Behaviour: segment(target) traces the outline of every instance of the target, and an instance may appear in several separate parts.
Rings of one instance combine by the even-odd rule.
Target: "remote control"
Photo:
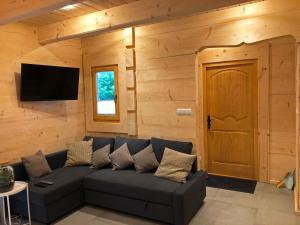
[[[51,181],[41,180],[38,182],[49,185],[53,185],[55,183]]]

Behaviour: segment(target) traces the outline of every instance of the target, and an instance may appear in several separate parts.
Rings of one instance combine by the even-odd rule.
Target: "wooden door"
[[[206,99],[204,100],[206,107],[206,142],[208,161],[208,172],[213,174],[250,179],[257,179],[257,168],[256,164],[257,160],[257,156],[256,152],[257,146],[256,142],[257,124],[257,77],[256,72],[257,68],[255,59],[254,60],[241,61],[222,63],[204,65],[204,76]]]

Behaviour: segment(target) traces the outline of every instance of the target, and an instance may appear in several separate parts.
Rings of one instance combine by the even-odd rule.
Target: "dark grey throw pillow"
[[[126,168],[130,166],[134,163],[134,161],[128,149],[127,143],[126,143],[116,150],[111,154],[110,155],[111,162],[113,167],[112,169],[115,170],[121,170]]]
[[[27,173],[28,177],[31,179],[37,178],[50,173],[52,172],[46,159],[42,151],[38,151],[35,155],[24,157],[21,158],[23,164]]]
[[[134,160],[134,164],[136,171],[141,173],[150,171],[157,168],[159,165],[159,164],[156,158],[152,145],[150,145],[148,146],[139,152],[132,156]]]
[[[109,156],[111,147],[110,144],[107,145],[93,152],[92,159],[92,165],[93,167],[98,169],[106,166],[110,164],[111,161]]]

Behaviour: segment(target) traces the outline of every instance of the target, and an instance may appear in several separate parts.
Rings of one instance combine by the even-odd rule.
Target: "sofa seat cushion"
[[[29,181],[29,185],[30,199],[31,204],[34,204],[42,206],[50,204],[57,201],[66,196],[78,190],[78,189],[82,189],[83,179],[85,176],[95,171],[87,166],[79,166],[77,167],[70,167],[60,168],[55,170],[50,174],[41,177],[33,181]],[[34,184],[41,180],[54,181],[54,184],[49,186],[45,188],[35,186]],[[25,192],[15,195],[14,198],[21,200],[26,200]]]
[[[128,169],[129,170],[123,170],[113,171],[110,169],[103,169],[91,174],[84,178],[84,188],[87,189],[111,194],[141,200],[162,204],[167,205],[172,205],[172,195],[174,191],[182,185],[182,184],[154,176],[153,173],[137,173],[136,171]]]

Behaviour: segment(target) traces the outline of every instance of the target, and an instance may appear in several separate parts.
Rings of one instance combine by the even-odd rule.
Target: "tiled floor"
[[[300,225],[300,216],[296,216],[293,211],[293,192],[283,189],[278,189],[273,185],[261,183],[258,183],[254,194],[249,194],[213,188],[207,188],[207,197],[204,204],[194,217],[190,223],[190,225]],[[86,206],[57,222],[53,225],[157,225],[161,223],[155,223],[155,222],[105,209],[90,206]]]

